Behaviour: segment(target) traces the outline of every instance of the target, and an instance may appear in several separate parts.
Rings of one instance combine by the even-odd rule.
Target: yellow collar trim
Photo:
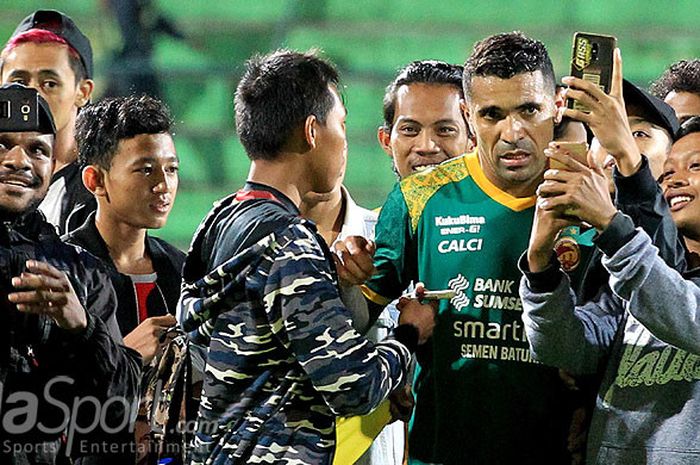
[[[472,178],[479,188],[491,198],[495,201],[512,210],[518,212],[534,206],[536,202],[536,195],[521,198],[515,197],[499,188],[488,180],[481,167],[477,152],[476,150],[465,156],[465,163]]]

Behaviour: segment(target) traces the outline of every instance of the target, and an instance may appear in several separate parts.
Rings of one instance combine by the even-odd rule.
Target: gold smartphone
[[[563,141],[557,143],[560,147],[559,151],[566,151],[570,157],[589,167],[587,157],[588,148],[586,142],[569,142]],[[550,168],[563,170],[567,170],[569,168],[562,163],[554,159],[550,158],[549,160],[550,164]]]
[[[608,95],[610,91],[612,81],[613,61],[613,55],[618,42],[614,36],[580,32],[576,32],[573,39],[573,43],[570,75],[594,83]],[[567,98],[567,107],[586,112],[590,111],[588,107],[573,99]]]

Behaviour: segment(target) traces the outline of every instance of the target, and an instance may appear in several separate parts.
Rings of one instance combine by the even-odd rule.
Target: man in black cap
[[[671,149],[674,136],[679,127],[679,122],[672,107],[658,98],[625,79],[623,85],[623,95],[628,123],[639,152],[647,158],[650,170],[654,179],[658,179],[662,172],[664,163]],[[613,180],[613,168],[615,164],[615,159],[602,146],[596,138],[592,144],[594,151],[593,157],[595,161],[603,166],[609,179],[611,193],[615,193],[615,186]]]
[[[13,465],[65,463],[66,456],[91,456],[91,463],[99,463],[111,451],[90,449],[90,445],[116,425],[128,422],[129,406],[137,396],[141,362],[138,353],[123,346],[115,318],[116,298],[104,268],[96,259],[81,249],[65,244],[37,210],[47,191],[54,161],[53,154],[55,127],[48,105],[35,90],[17,84],[0,88],[0,101],[10,116],[0,119],[0,220],[4,224],[0,234],[0,408],[3,426],[0,430],[0,463]],[[11,119],[28,101],[28,121]]]
[[[668,210],[656,181],[660,176],[679,124],[674,112],[669,105],[628,81],[623,79],[619,73],[621,96],[605,95],[599,89],[578,80],[567,82],[570,86],[567,95],[589,103],[592,110],[589,114],[567,110],[566,116],[582,121],[587,124],[595,136],[591,145],[590,162],[603,168],[607,178],[610,192],[618,208],[631,216],[640,227],[647,225],[658,246],[664,249],[661,255],[668,259],[670,265],[681,269],[686,265],[681,242],[674,230],[667,234],[664,229],[656,230],[657,220]],[[585,302],[594,298],[607,283],[608,276],[600,262],[601,256],[593,245],[594,229],[577,226],[569,226],[561,231],[555,244],[555,249],[564,271],[568,273],[572,281],[572,288],[577,292],[577,302]],[[553,153],[558,150],[555,143],[550,148]]]
[[[52,10],[38,10],[27,17],[19,24],[0,55],[2,62],[1,76],[3,83],[20,83],[38,90],[49,104],[56,121],[55,164],[49,191],[40,208],[50,222],[56,226],[60,233],[65,233],[82,224],[89,213],[95,209],[95,199],[83,186],[77,161],[77,152],[74,134],[75,122],[79,109],[89,102],[94,88],[92,54],[90,42],[69,17],[60,12]]]
[[[670,106],[622,78],[621,57],[616,53],[613,90],[607,96],[598,87],[577,78],[564,78],[567,96],[585,103],[592,110],[588,113],[566,109],[564,116],[585,123],[594,135],[589,160],[595,168],[589,177],[567,171],[574,168],[550,170],[545,173],[545,180],[538,190],[538,206],[549,201],[547,197],[568,190],[585,191],[586,187],[604,181],[618,209],[630,216],[636,225],[644,230],[652,237],[661,257],[672,267],[681,270],[685,268],[685,256],[682,243],[668,214],[668,208],[656,180],[660,175],[679,124]],[[609,291],[609,275],[601,261],[603,254],[596,246],[596,229],[589,224],[568,222],[558,233],[552,242],[559,266],[568,276],[577,304],[584,304]],[[570,438],[570,444],[581,453],[592,408],[600,380],[595,374],[585,373],[589,375],[571,381],[578,386],[578,416],[588,418],[574,425],[577,431]],[[545,152],[550,157],[561,157],[565,149],[554,141]],[[600,167],[607,178],[595,178]],[[536,239],[534,231],[531,240],[531,250]]]

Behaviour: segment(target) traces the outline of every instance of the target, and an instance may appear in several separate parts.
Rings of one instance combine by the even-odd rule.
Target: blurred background
[[[475,41],[494,33],[519,30],[547,44],[558,76],[568,74],[572,35],[576,30],[616,35],[623,55],[625,77],[645,87],[671,63],[683,58],[700,57],[700,11],[697,0],[532,0],[517,2],[505,0],[222,0],[3,0],[0,33],[3,44],[20,20],[36,9],[58,9],[71,16],[92,42],[95,56],[96,97],[127,94],[134,89],[157,95],[169,104],[177,122],[175,140],[181,163],[181,187],[167,226],[156,234],[186,250],[194,230],[215,200],[239,188],[248,174],[248,161],[235,133],[233,118],[233,95],[244,62],[251,54],[286,47],[302,50],[317,46],[340,68],[348,111],[347,126],[349,150],[346,184],[358,203],[371,209],[381,205],[395,181],[389,159],[376,143],[376,130],[381,122],[381,105],[384,89],[399,68],[413,59],[437,59],[463,64]]]

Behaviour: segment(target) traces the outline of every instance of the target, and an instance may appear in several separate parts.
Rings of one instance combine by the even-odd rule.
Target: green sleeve
[[[373,302],[383,306],[400,296],[417,274],[415,237],[405,199],[398,183],[389,196],[381,210],[376,228],[375,238],[376,248],[374,263],[377,271],[366,284],[363,290],[367,298]]]

